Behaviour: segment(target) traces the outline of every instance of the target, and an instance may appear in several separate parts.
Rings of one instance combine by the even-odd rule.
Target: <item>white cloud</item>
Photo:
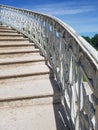
[[[51,15],[59,16],[59,15],[63,16],[61,15],[70,15],[73,14],[71,15],[76,14],[88,12],[96,10],[95,9],[93,5],[92,6],[80,4],[81,5],[77,5],[77,3],[75,2],[61,2],[59,3],[50,4],[42,5],[28,6],[23,7],[21,8],[26,8],[31,10],[43,13]]]
[[[40,12],[47,13],[45,14],[58,15],[67,15],[76,14],[88,12],[95,10],[92,8],[82,8],[84,7],[73,9],[65,9],[67,8],[59,9],[55,9],[51,8],[51,9],[45,7],[45,8],[36,9],[36,8],[33,10]]]
[[[76,14],[83,13],[93,11],[96,9],[92,6],[86,5],[87,6],[81,5],[83,6],[76,6],[75,3],[69,2],[71,3],[59,3],[53,4],[43,5],[35,6],[32,8],[33,10],[47,14],[59,16],[57,15],[70,15],[73,14],[71,15]]]
[[[95,15],[97,11],[98,13],[98,7],[97,9],[98,1],[97,4],[93,2],[91,3],[83,2],[79,1],[81,2],[62,2],[51,4],[41,5],[27,6],[23,7],[34,11],[35,11],[47,14],[56,16],[57,17],[58,17],[65,22],[68,22],[66,23],[71,25],[70,26],[74,27],[75,30],[80,33],[87,32],[98,32],[98,19],[97,15]]]

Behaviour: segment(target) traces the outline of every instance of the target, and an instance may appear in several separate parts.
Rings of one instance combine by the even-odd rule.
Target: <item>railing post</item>
[[[81,37],[67,25],[55,18],[47,15],[38,13],[10,7],[0,5],[0,24],[4,23],[5,24],[17,30],[22,33],[35,43],[40,49],[43,55],[44,53],[46,57],[46,58],[49,62],[51,66],[53,69],[58,84],[60,84],[64,101],[64,104],[67,117],[69,125],[71,129],[72,130],[98,130],[98,76],[98,54],[96,50],[92,47]],[[91,94],[94,102],[94,105],[91,99]],[[86,86],[85,82],[88,82]]]
[[[95,130],[98,130],[98,103],[95,107],[96,111],[95,112],[95,119],[96,121],[95,126]],[[98,102],[98,97],[97,100]]]
[[[95,111],[95,130],[98,130],[98,87],[97,89],[98,85],[98,70],[96,73],[95,83],[95,87],[94,91],[92,95],[92,99],[94,103]]]
[[[96,97],[93,93],[92,97],[95,107],[95,122],[96,120],[95,125],[95,130],[98,130],[98,97]]]

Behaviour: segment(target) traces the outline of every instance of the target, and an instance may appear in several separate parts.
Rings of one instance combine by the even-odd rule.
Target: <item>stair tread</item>
[[[33,55],[29,55],[27,56],[26,56],[22,57],[24,56],[17,57],[13,57],[0,59],[0,64],[9,63],[20,62],[22,62],[27,61],[25,62],[32,61],[39,61],[44,60],[44,57],[40,56],[41,55],[37,55],[31,56]]]
[[[18,41],[16,42],[21,41],[28,41],[28,38],[5,38],[7,39],[3,38],[1,40],[0,38],[0,42],[3,41]]]
[[[0,32],[6,33],[4,32],[8,33],[12,32],[11,33],[13,32],[14,33],[19,33],[15,30],[14,30],[6,28],[5,29],[1,28],[0,27]]]
[[[66,126],[63,118],[64,114],[63,107],[61,104],[61,92],[56,80],[53,77],[53,72],[51,68],[45,64],[45,59],[44,57],[40,55],[40,49],[34,47],[34,43],[30,43],[28,38],[24,37],[23,35],[19,33],[15,30],[9,27],[0,25],[0,114],[0,130],[34,130],[51,130],[65,130]]]
[[[24,48],[17,48],[19,49],[6,50],[0,50],[0,54],[13,53],[19,53],[22,52],[20,53],[26,52],[30,52],[39,51],[39,49],[31,48],[26,49]]]
[[[33,45],[35,44],[31,42],[31,43],[28,41],[0,41],[0,46],[15,46],[13,45],[17,46],[28,45],[28,46]]]
[[[0,100],[7,100],[11,99],[9,100],[13,99],[18,100],[16,99],[30,98],[28,97],[34,98],[45,97],[52,96],[56,96],[60,95],[60,91],[58,86],[55,80],[51,78],[52,79],[48,79],[49,78],[45,79],[41,79],[31,80],[26,79],[28,80],[25,79],[21,81],[22,80],[15,81],[14,79],[13,82],[7,82],[9,81],[1,83],[0,84]]]
[[[37,49],[33,46],[28,46],[30,45],[26,46],[22,45],[24,46],[10,46],[0,47],[0,52],[7,51],[8,51],[12,50],[10,51],[15,50],[13,51],[20,50],[35,50]]]
[[[17,34],[21,34],[22,36],[22,33],[21,33],[16,30],[13,30],[12,28],[12,33],[9,33],[13,35]],[[2,30],[6,33],[3,34],[8,34],[8,35],[10,34],[5,31],[7,30]],[[3,33],[1,33],[1,29],[0,28],[0,32],[1,36]],[[13,33],[13,31],[15,32],[17,33]]]
[[[31,66],[18,66],[20,65],[16,66],[14,64],[13,68],[12,66],[8,67],[4,68],[6,67],[3,68],[1,65],[0,70],[0,78],[11,77],[15,76],[13,77],[17,76],[15,77],[19,76],[32,75],[36,75],[40,74],[38,75],[43,74],[50,73],[50,69],[44,64],[40,65],[38,64],[37,66],[37,64],[34,66],[29,65]]]
[[[0,27],[0,30],[13,30],[11,31],[15,30],[9,27]]]
[[[23,35],[18,33],[0,33],[0,39],[2,37],[6,37],[13,36],[16,37],[14,36],[19,36],[23,37]]]
[[[7,25],[0,25],[0,28],[10,28],[12,27],[8,27]]]
[[[3,55],[3,53],[0,55],[0,59],[7,58],[12,58],[17,57],[18,58],[24,56],[22,57],[27,56],[38,56],[39,54],[39,52],[34,52],[36,53],[32,52],[27,53],[29,52],[23,52],[25,53],[18,52],[20,53],[12,53],[14,54],[10,53],[4,53]]]
[[[0,120],[1,118],[0,123],[0,130],[58,130],[56,129],[61,130],[69,130],[66,128],[66,124],[63,120],[64,114],[63,115],[64,111],[63,106],[60,104],[56,105],[51,104],[47,105],[42,105],[30,106],[22,107],[8,108],[4,108],[0,110]]]
[[[6,29],[6,30],[2,28],[1,30],[0,28],[0,33],[17,33],[17,31],[16,30],[12,30]]]
[[[5,39],[17,39],[15,40],[20,39],[24,39],[24,40],[29,38],[24,38],[23,36],[19,37],[20,36],[9,36],[3,37],[4,36],[0,37],[0,40]]]

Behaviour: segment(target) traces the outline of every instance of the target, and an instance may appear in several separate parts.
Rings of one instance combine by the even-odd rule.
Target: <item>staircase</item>
[[[47,61],[45,59],[41,54],[39,49],[36,47],[34,43],[29,41],[29,39],[13,29],[4,25],[0,25],[0,130],[68,130],[67,126],[65,122],[65,118],[63,106],[61,104],[61,95],[59,87],[55,79],[54,80],[52,69],[47,65]]]

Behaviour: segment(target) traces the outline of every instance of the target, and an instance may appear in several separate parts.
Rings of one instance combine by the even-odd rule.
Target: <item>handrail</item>
[[[55,75],[58,83],[61,88],[62,91],[63,103],[65,107],[65,111],[69,122],[69,126],[71,130],[89,130],[94,129],[98,130],[98,94],[97,96],[98,88],[98,52],[87,42],[71,28],[71,27],[64,23],[60,20],[55,17],[44,14],[39,13],[17,8],[0,5],[0,22],[1,24],[5,24],[14,28],[25,35],[33,41],[34,41],[36,45],[40,48],[43,54],[48,59],[49,63],[53,69]]]

